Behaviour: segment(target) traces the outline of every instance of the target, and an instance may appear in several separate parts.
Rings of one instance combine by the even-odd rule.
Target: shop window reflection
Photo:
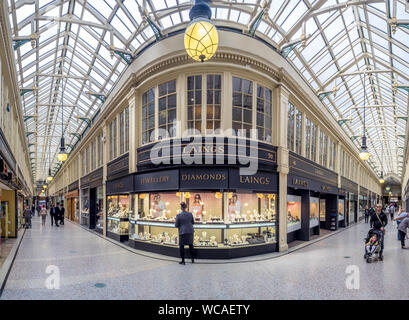
[[[180,202],[185,201],[188,206],[188,211],[192,212],[195,222],[194,245],[198,247],[215,247],[240,246],[275,242],[276,228],[276,194],[217,192],[188,191],[190,192],[183,192],[147,193],[133,196],[133,211],[138,213],[130,218],[130,240],[147,241],[152,243],[166,245],[178,245],[178,231],[174,226],[176,216],[180,211]]]
[[[301,229],[301,198],[300,196],[296,196],[288,195],[287,198],[287,233],[288,233]]]

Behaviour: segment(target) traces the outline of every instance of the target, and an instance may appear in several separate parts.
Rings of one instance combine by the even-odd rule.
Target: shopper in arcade
[[[364,213],[365,215],[365,223],[368,223],[369,219],[370,213],[368,206],[366,206],[365,209]]]
[[[59,223],[57,222],[59,222],[60,212],[59,204],[57,201],[57,205],[54,208],[54,220],[56,227],[59,227]]]
[[[180,204],[182,212],[176,216],[176,221],[175,226],[179,231],[179,241],[180,255],[182,260],[178,263],[185,266],[185,252],[184,246],[188,244],[192,263],[194,263],[194,252],[193,243],[194,227],[193,229],[194,220],[193,216],[191,212],[186,211],[187,207],[186,203],[183,202]]]
[[[60,225],[64,225],[65,209],[62,202],[61,201],[60,206],[59,210],[60,208],[59,217]]]
[[[385,232],[385,228],[388,222],[388,220],[387,216],[382,209],[382,205],[378,204],[377,206],[376,204],[376,209],[375,213],[371,217],[371,224],[375,230],[380,230],[383,234],[381,242],[381,250],[379,254],[380,261],[381,260],[383,260],[383,256]]]

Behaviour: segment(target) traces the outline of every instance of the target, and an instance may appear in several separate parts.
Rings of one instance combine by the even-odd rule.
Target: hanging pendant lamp
[[[362,141],[362,145],[359,156],[360,156],[360,159],[364,161],[368,161],[370,157],[367,146],[367,140],[365,127],[366,121],[366,77],[366,73],[364,73],[364,124]]]

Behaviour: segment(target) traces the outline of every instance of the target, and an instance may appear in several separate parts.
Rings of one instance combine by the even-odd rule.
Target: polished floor
[[[385,261],[368,264],[363,260],[363,240],[369,226],[362,223],[294,252],[281,256],[274,255],[264,256],[265,260],[246,262],[242,260],[234,263],[198,263],[181,266],[174,261],[140,255],[118,246],[69,222],[59,228],[51,227],[48,220],[45,228],[41,226],[39,218],[34,218],[33,229],[26,232],[2,295],[1,299],[179,299],[375,299],[408,299],[409,280],[407,267],[409,263],[409,250],[403,250],[397,240],[396,229],[392,224],[388,224],[385,242]],[[359,289],[348,289],[346,285],[347,269],[351,264],[359,273]],[[57,266],[59,271],[59,289],[46,289],[47,278],[56,274],[54,268],[50,275],[46,271],[48,266]]]

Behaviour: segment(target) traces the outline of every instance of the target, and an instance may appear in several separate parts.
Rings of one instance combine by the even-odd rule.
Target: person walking
[[[33,202],[31,209],[32,217],[36,216],[35,215],[35,206]]]
[[[382,209],[382,204],[377,204],[375,214],[372,215],[371,220],[371,224],[373,227],[373,229],[378,230],[382,232],[381,247],[381,249],[379,255],[379,260],[383,260],[384,241],[385,235],[385,228],[388,222],[387,217],[387,216]]]
[[[25,205],[24,208],[23,215],[26,225],[27,226],[31,226],[31,221],[32,213],[29,209],[27,205]]]
[[[194,222],[193,214],[186,211],[187,207],[186,203],[183,202],[180,204],[182,212],[176,216],[176,222],[175,227],[178,228],[179,234],[179,241],[180,255],[182,260],[178,263],[185,266],[185,252],[184,248],[188,244],[192,263],[194,263],[194,257],[193,240],[194,230],[193,226]]]
[[[373,219],[372,219],[375,215],[375,210],[372,206],[369,210],[370,222],[370,228],[373,228]]]
[[[369,213],[369,209],[367,205],[365,208],[364,214],[365,216],[365,223],[368,223],[370,214]]]
[[[399,225],[398,230],[400,238],[402,250],[407,248],[405,245],[405,240],[407,232],[407,228],[409,228],[409,219],[406,214],[406,218],[405,215],[400,215],[402,216],[397,217],[394,219],[395,221],[402,220]]]
[[[41,209],[40,205],[37,205],[37,215],[40,216],[40,213]]]
[[[47,214],[48,214],[47,211],[46,207],[44,205],[40,211],[40,215],[42,219],[42,226],[45,226]]]
[[[59,219],[60,225],[64,225],[65,209],[62,202],[60,204],[59,210],[60,209],[59,215]]]
[[[392,203],[389,209],[390,217],[391,217],[391,221],[393,221],[395,212],[395,207]]]

